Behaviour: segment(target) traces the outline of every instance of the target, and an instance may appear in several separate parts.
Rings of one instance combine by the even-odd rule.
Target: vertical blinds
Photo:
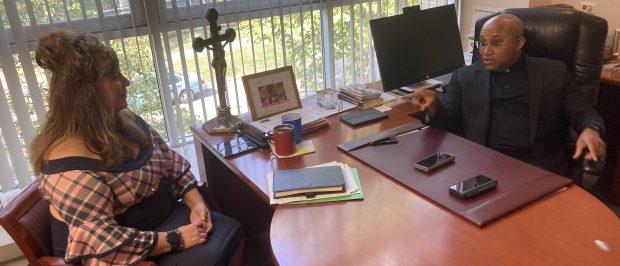
[[[379,78],[368,20],[401,13],[402,7],[420,4],[422,9],[454,2],[443,0],[331,0],[238,0],[232,1],[185,0],[0,0],[0,109],[0,192],[31,183],[33,179],[28,160],[28,145],[45,119],[49,74],[37,67],[33,60],[37,37],[52,26],[95,35],[117,52],[122,70],[132,83],[128,89],[128,101],[131,110],[140,115],[158,130],[173,146],[182,145],[191,140],[189,126],[215,117],[218,104],[215,77],[211,66],[212,54],[208,52],[196,53],[191,49],[191,40],[196,37],[208,37],[209,28],[204,16],[208,8],[216,8],[220,15],[218,21],[223,30],[233,27],[237,34],[235,41],[225,47],[227,65],[227,100],[233,114],[248,112],[245,93],[241,80],[242,76],[289,65],[293,67],[301,97],[308,96],[323,88],[374,81]]]

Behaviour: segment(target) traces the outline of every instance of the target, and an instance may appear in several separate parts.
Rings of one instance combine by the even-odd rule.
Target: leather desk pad
[[[348,153],[361,160],[381,172],[429,198],[477,225],[483,226],[523,206],[572,183],[572,180],[535,167],[440,129],[428,128],[418,132],[400,137],[399,144],[393,145],[365,146]],[[471,198],[463,199],[449,193],[448,188],[454,184],[480,174],[485,175],[498,180],[497,188]],[[414,163],[437,152],[445,152],[455,155],[455,161],[428,173],[414,169]]]

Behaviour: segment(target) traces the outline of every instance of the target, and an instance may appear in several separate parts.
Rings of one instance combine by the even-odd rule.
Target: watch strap
[[[179,252],[183,250],[184,248],[183,242],[180,233],[178,229],[174,229],[176,230],[169,231],[167,232],[166,237],[167,242],[171,245],[171,251],[174,252]]]

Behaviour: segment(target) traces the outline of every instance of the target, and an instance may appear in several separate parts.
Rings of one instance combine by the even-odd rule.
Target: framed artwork
[[[614,39],[613,37],[612,48],[612,55],[615,55],[617,59],[619,56],[620,58],[619,52],[620,54],[620,28],[615,28]]]
[[[255,121],[291,110],[301,108],[301,103],[292,66],[284,67],[263,72],[244,76],[242,78],[252,120]]]

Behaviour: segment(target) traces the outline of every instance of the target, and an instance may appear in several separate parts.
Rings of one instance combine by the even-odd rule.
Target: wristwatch
[[[171,251],[174,252],[179,252],[183,250],[184,248],[183,242],[180,233],[177,228],[176,230],[168,231],[166,237],[167,242],[171,245]]]

